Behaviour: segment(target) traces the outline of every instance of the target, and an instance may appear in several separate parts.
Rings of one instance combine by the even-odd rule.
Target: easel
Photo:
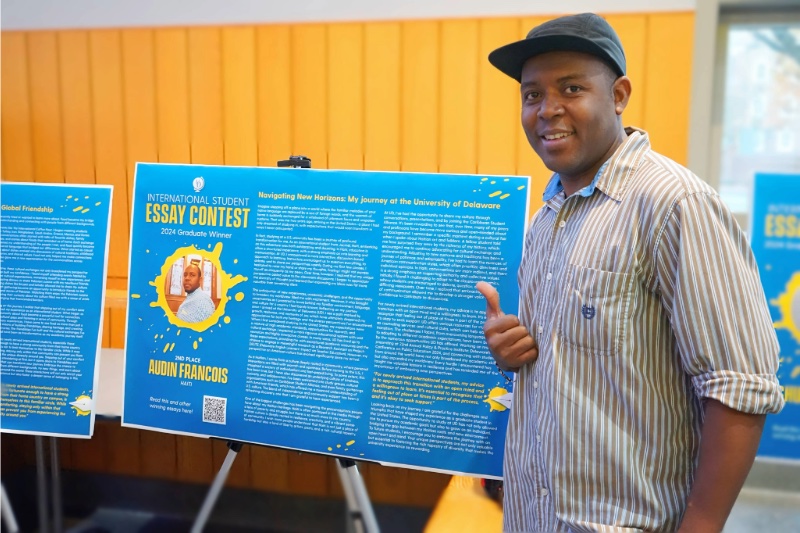
[[[362,478],[354,461],[347,458],[335,458],[337,470],[344,491],[347,504],[347,519],[348,531],[352,533],[381,533]],[[243,443],[235,441],[228,441],[227,446],[229,450],[208,492],[190,533],[201,533],[206,524],[238,453],[242,449]],[[288,160],[277,161],[277,167],[304,168],[311,168],[311,160],[304,156],[291,156]]]
[[[48,473],[45,463],[44,438],[40,435],[34,435],[36,459],[38,528],[39,533],[63,533],[63,512],[61,498],[61,491],[60,468],[58,452],[58,441],[56,437],[50,437],[50,493],[48,498]],[[19,533],[19,526],[4,486],[0,486],[1,492],[0,508],[2,515],[2,520],[9,533]],[[52,511],[52,531],[50,516]]]
[[[354,461],[346,458],[335,458],[338,473],[341,481],[347,504],[347,519],[348,531],[354,533],[379,533],[380,530],[362,478]],[[243,446],[243,443],[236,441],[228,441],[227,446],[229,450],[207,493],[206,497],[191,529],[191,533],[202,533],[231,469],[234,460]]]
[[[0,504],[0,513],[2,516],[2,520],[5,525],[6,529],[9,533],[19,533],[19,527],[9,500],[4,487],[0,484],[1,497]]]

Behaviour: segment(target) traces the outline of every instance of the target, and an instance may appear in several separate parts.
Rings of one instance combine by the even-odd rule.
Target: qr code
[[[226,424],[226,410],[227,398],[208,396],[203,396],[203,411],[202,420],[205,422],[220,424]]]

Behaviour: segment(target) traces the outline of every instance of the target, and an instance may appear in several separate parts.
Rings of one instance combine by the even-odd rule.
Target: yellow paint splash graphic
[[[786,286],[786,292],[782,294],[777,298],[770,301],[770,303],[778,308],[782,315],[780,320],[774,323],[775,329],[785,329],[789,331],[796,342],[800,343],[800,272],[796,272],[788,282]]]
[[[494,400],[495,398],[508,394],[508,392],[505,388],[499,387],[495,387],[488,393],[488,398],[483,401],[490,405],[490,411],[497,411],[502,412],[507,410],[506,406]]]
[[[82,394],[77,397],[75,401],[69,403],[70,407],[75,410],[77,416],[87,416],[91,413],[92,407],[92,397],[86,394]]]
[[[500,200],[504,200],[508,198],[512,195],[513,191],[509,192],[504,192],[501,188],[488,193],[487,196],[490,198],[496,198]],[[510,185],[510,178],[503,178],[502,180],[496,179],[491,179],[488,177],[484,177],[480,179],[480,183],[488,182],[491,185],[496,185],[499,181],[501,184],[506,184]],[[516,191],[522,191],[526,189],[526,185],[520,185],[516,187]],[[482,189],[478,188],[479,189],[473,189],[473,192],[478,193],[482,192]]]
[[[243,292],[239,292],[235,295],[235,299],[237,302],[241,302],[244,298],[244,294]]]
[[[349,447],[351,447],[356,441],[354,438],[353,440],[346,441],[344,451],[349,451]],[[326,451],[334,451],[334,447],[328,446]],[[336,449],[340,449],[342,448],[342,444],[336,444],[335,447]],[[363,452],[362,454],[359,455],[363,455]]]
[[[157,300],[150,303],[150,307],[161,307],[170,323],[182,328],[188,328],[198,332],[204,331],[218,322],[222,316],[226,324],[230,322],[230,318],[225,315],[225,308],[228,301],[227,292],[241,282],[248,280],[246,276],[229,274],[222,269],[220,258],[222,251],[223,243],[217,243],[212,250],[208,251],[199,249],[193,246],[182,247],[178,249],[164,261],[160,275],[153,281],[148,283],[156,288]],[[165,292],[165,282],[172,266],[178,259],[188,255],[199,255],[212,262],[216,268],[219,275],[222,298],[215,311],[210,317],[203,321],[194,323],[187,322],[177,318],[168,305]]]

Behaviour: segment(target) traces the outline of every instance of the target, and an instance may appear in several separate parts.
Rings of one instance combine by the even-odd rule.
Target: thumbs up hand
[[[486,320],[484,324],[484,333],[488,347],[499,367],[505,371],[516,371],[524,365],[535,361],[538,356],[538,347],[525,326],[521,325],[516,315],[506,315],[501,311],[499,292],[490,284],[482,281],[477,283],[476,288],[485,298],[487,303],[486,314]]]

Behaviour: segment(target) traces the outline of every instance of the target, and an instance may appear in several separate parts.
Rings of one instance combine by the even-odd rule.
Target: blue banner
[[[776,174],[757,174],[755,178],[753,215],[751,227],[752,243],[770,310],[780,345],[780,365],[778,377],[784,391],[785,406],[780,414],[768,416],[758,455],[779,458],[800,459],[800,175]]]
[[[0,297],[2,301],[0,327],[2,357],[0,361],[1,389],[0,429],[5,432],[88,438],[92,435],[95,415],[94,404],[97,388],[98,367],[96,363],[100,350],[112,190],[106,186],[57,185],[1,183],[2,213],[0,217]]]
[[[481,279],[496,285],[509,312],[514,312],[518,298],[516,271],[521,258],[528,196],[528,178],[489,176],[138,164],[134,190],[123,425],[215,437],[372,461],[500,478],[510,392],[493,363],[482,334],[486,303],[474,286]]]

